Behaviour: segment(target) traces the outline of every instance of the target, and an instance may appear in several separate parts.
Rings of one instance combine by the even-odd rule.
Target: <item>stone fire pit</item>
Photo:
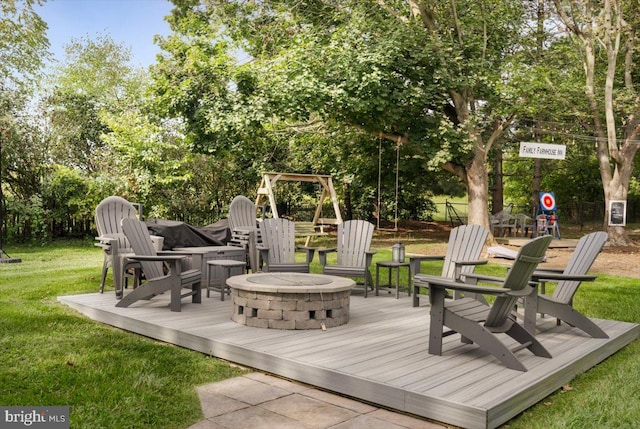
[[[296,273],[258,273],[231,277],[226,281],[230,288],[233,305],[232,320],[240,324],[255,327],[279,329],[323,329],[346,324],[349,319],[350,293],[355,284],[353,280],[346,278],[316,274]]]

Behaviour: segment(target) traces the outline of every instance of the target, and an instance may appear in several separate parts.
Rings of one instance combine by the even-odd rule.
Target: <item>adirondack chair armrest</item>
[[[539,282],[554,281],[568,280],[569,281],[595,281],[598,276],[590,275],[567,275],[559,273],[543,272],[539,272],[535,271],[532,276],[532,279]]]
[[[258,245],[257,244],[256,249],[259,254],[258,263],[258,268],[261,272],[263,270],[263,266],[266,265],[267,267],[266,271],[269,271],[269,247],[267,247],[262,245]]]
[[[234,227],[232,231],[231,230],[232,233],[247,234],[254,232],[255,232],[256,228],[255,227],[247,226],[241,226],[239,227]]]
[[[542,268],[544,269],[536,270],[533,274],[537,277],[539,277],[543,275],[554,275],[563,274],[564,272],[564,268]],[[503,265],[507,270],[508,271],[511,269],[512,265]]]
[[[188,257],[185,255],[177,255],[179,254],[168,255],[158,255],[154,256],[150,255],[131,255],[128,259],[135,261],[153,261],[164,262],[168,263],[169,267],[169,271],[171,275],[179,275],[182,270],[182,261]]]
[[[410,260],[411,261],[433,261],[442,260],[446,259],[444,255],[430,255],[412,254],[408,254],[406,255]]]
[[[263,259],[267,260],[268,259],[269,247],[261,245],[257,245],[259,246],[256,246],[256,250],[259,252]]]
[[[163,251],[158,251],[156,252],[157,256],[168,256],[173,255],[190,256],[193,254],[192,253],[185,251],[161,250]]]
[[[504,282],[504,278],[503,277],[491,276],[482,274],[474,273],[465,273],[464,276],[468,279],[472,279],[489,283],[498,283],[500,284]]]
[[[94,239],[98,242],[93,244],[96,246],[102,248],[105,252],[109,252],[113,255],[118,255],[118,238],[109,236],[99,236]]]
[[[97,242],[99,243],[94,243],[94,246],[102,248],[105,251],[109,251],[113,248],[112,247],[111,243],[101,242]]]
[[[318,249],[315,247],[306,246],[300,245],[296,245],[296,250],[306,251],[309,250],[314,250],[314,252]]]
[[[326,266],[326,258],[328,253],[335,252],[337,251],[337,248],[324,248],[322,249],[317,249],[321,266]]]
[[[242,226],[240,227],[235,227],[231,232],[231,236],[236,239],[243,240],[249,240],[252,235],[257,235],[258,231],[258,227]]]
[[[297,247],[296,245],[296,252],[305,252],[306,254],[306,262],[309,263],[313,260],[313,257],[315,253],[316,249],[315,247],[311,247],[298,245]]]
[[[128,259],[143,261],[169,261],[167,262],[181,260],[186,258],[186,255],[174,254],[176,255],[158,255],[154,256],[148,255],[131,255]]]
[[[484,265],[488,263],[488,260],[453,260],[452,262],[456,265],[465,266],[475,265],[474,266],[480,265]]]
[[[377,250],[367,250],[369,251],[365,251],[365,266],[368,267],[371,265],[373,258],[373,257],[377,252]]]
[[[464,283],[455,282],[442,277],[418,274],[415,277],[415,282],[427,284],[431,287],[446,289],[450,289],[458,291],[494,295],[501,295],[513,292],[512,290],[507,288],[489,287],[471,285]]]
[[[562,273],[564,272],[564,268],[542,268],[544,269],[536,270],[535,269],[535,273]]]

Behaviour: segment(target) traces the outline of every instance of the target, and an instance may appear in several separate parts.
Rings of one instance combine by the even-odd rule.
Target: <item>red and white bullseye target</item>
[[[544,192],[540,193],[540,205],[542,210],[545,211],[555,211],[556,209],[556,203],[555,198],[553,192]]]

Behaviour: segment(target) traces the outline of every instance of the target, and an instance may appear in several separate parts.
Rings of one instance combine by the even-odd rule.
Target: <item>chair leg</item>
[[[192,289],[193,293],[192,298],[192,303],[202,303],[202,299],[201,282],[197,282],[192,285]]]
[[[538,305],[538,312],[548,314],[561,320],[571,325],[580,329],[589,335],[594,338],[610,338],[603,330],[587,317],[574,309],[568,304],[558,304],[543,300],[539,300]]]
[[[480,323],[463,318],[452,312],[445,309],[444,316],[444,325],[460,333],[464,333],[464,337],[470,339],[481,348],[485,351],[491,354],[509,368],[515,370],[526,372],[526,368],[509,348],[493,333],[485,328]]]
[[[512,327],[505,333],[517,341],[521,344],[530,343],[527,347],[534,355],[541,357],[552,358],[552,356],[536,338],[528,331],[521,325],[514,321]]]
[[[105,285],[108,269],[108,265],[106,259],[103,263],[102,273],[101,274],[100,293],[103,293],[104,291]]]
[[[170,310],[173,312],[180,312],[181,310],[182,289],[182,285],[178,277],[178,279],[171,282],[170,295],[171,293]]]
[[[367,298],[368,296],[368,290],[369,276],[370,278],[368,271],[366,271],[364,277],[364,298]],[[372,281],[371,283],[373,283]]]
[[[478,323],[474,321],[475,325],[471,325],[471,331],[465,331],[465,335],[484,350],[490,353],[510,369],[526,372],[526,368],[509,348],[493,333],[487,330]]]
[[[429,290],[429,297],[431,305],[430,314],[430,319],[429,342],[428,353],[435,355],[442,355],[442,343],[444,323],[444,302],[446,293],[444,289],[431,287]]]
[[[139,300],[151,299],[154,296],[160,294],[171,288],[170,287],[165,280],[160,282],[148,282],[133,290],[120,299],[116,305],[116,307],[127,307]]]

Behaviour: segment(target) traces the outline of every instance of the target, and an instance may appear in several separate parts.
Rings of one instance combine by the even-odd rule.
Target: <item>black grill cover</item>
[[[148,228],[152,235],[164,237],[164,241],[163,250],[170,250],[177,247],[223,246],[227,244],[231,237],[227,219],[221,220],[213,224],[203,227],[195,227],[186,223],[178,221],[154,219],[151,219],[146,222]]]

